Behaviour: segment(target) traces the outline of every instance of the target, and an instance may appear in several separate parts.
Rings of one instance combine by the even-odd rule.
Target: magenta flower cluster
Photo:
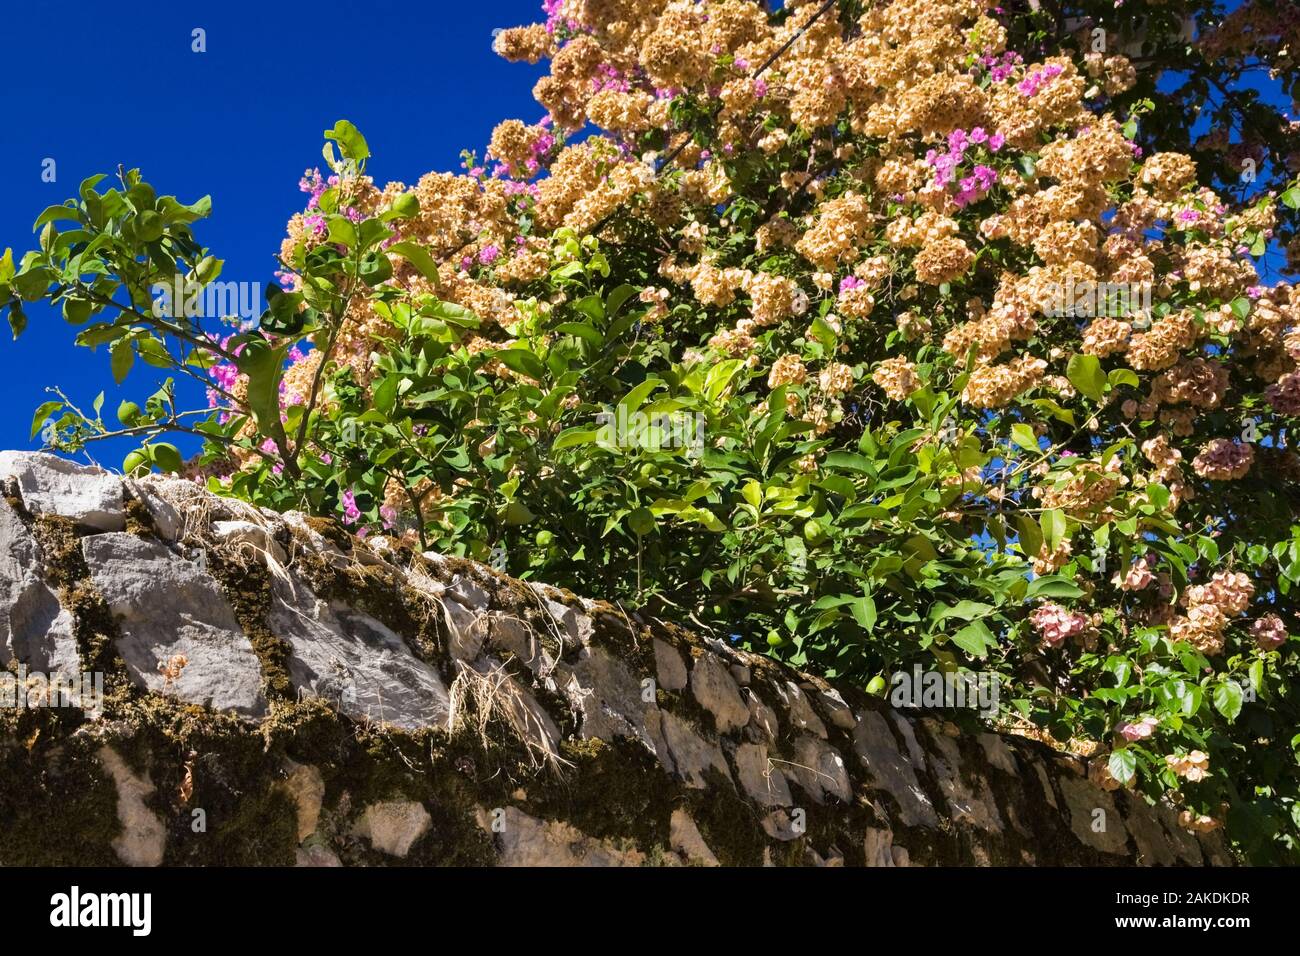
[[[1056,77],[1064,72],[1064,68],[1058,64],[1049,64],[1041,68],[1034,68],[1017,86],[1017,91],[1026,97],[1032,97],[1048,85]]]
[[[988,53],[980,58],[979,65],[988,69],[992,80],[996,82],[1001,82],[1007,79],[1014,71],[1016,66],[1022,63],[1023,59],[1020,54],[1013,51],[1007,51],[999,57]]]
[[[998,175],[996,170],[984,164],[977,164],[971,173],[958,180],[958,171],[966,158],[966,152],[974,146],[985,146],[991,154],[999,152],[1005,144],[1005,139],[1000,133],[988,134],[982,127],[977,127],[968,132],[959,129],[952,131],[948,137],[946,150],[942,152],[932,149],[927,152],[925,162],[935,169],[933,184],[938,187],[945,187],[956,181],[958,188],[955,198],[956,205],[963,207],[983,197],[997,183]]]

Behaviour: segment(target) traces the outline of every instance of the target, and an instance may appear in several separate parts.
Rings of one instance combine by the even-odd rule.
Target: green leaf
[[[272,437],[283,434],[283,427],[280,420],[279,385],[283,375],[283,364],[291,343],[287,343],[275,348],[268,346],[264,341],[256,340],[249,343],[237,359],[237,366],[249,379],[247,392],[248,404],[253,413],[262,435]]]
[[[17,340],[25,329],[27,324],[27,319],[24,311],[18,301],[12,301],[9,306],[9,311],[8,318],[14,340]]]
[[[330,242],[342,245],[351,249],[356,246],[358,238],[356,227],[347,217],[337,215],[330,218],[328,222],[328,238]]]
[[[1300,187],[1293,187],[1281,195],[1281,201],[1291,209],[1300,209]]]
[[[1027,515],[1019,514],[1015,518],[1019,531],[1019,542],[1024,555],[1029,558],[1036,558],[1042,549],[1043,541],[1040,525]]]
[[[1107,379],[1111,387],[1128,386],[1135,388],[1140,387],[1140,380],[1136,373],[1129,369],[1114,369],[1108,374]]]
[[[339,119],[331,130],[324,131],[324,139],[336,142],[343,157],[359,163],[370,157],[370,152],[365,139],[356,127],[350,121]]]
[[[1045,548],[1050,552],[1055,552],[1061,542],[1065,537],[1068,531],[1068,522],[1063,512],[1058,509],[1050,509],[1040,514],[1040,525],[1043,535]]]
[[[135,354],[131,338],[122,338],[113,342],[110,347],[110,367],[115,382],[119,385],[124,381],[134,364]]]
[[[1106,376],[1102,371],[1100,361],[1095,355],[1075,354],[1070,359],[1067,365],[1067,378],[1080,393],[1096,401],[1100,400],[1105,393],[1107,382]]]
[[[711,367],[705,377],[705,394],[711,402],[715,402],[719,399],[744,363],[738,359],[731,359],[719,362]]]
[[[950,641],[974,657],[982,659],[987,657],[988,650],[996,645],[996,640],[986,625],[981,621],[974,621],[951,636]]]
[[[1021,448],[1032,453],[1037,453],[1041,450],[1038,440],[1030,426],[1020,423],[1012,426],[1011,433],[1011,440]]]
[[[34,223],[33,232],[37,232],[50,222],[62,220],[80,221],[79,210],[74,206],[64,204],[47,207],[41,214]]]
[[[836,451],[827,454],[823,463],[823,467],[834,470],[846,470],[862,472],[870,474],[875,471],[871,461],[864,456],[848,452]]]
[[[372,399],[374,407],[385,415],[389,415],[395,406],[401,379],[400,375],[390,374],[383,379],[373,392]]]
[[[151,446],[153,462],[165,473],[176,473],[180,471],[183,465],[182,457],[176,446],[169,443],[159,443]]]
[[[400,195],[395,199],[389,210],[384,213],[382,217],[384,220],[413,218],[420,213],[420,205],[418,197],[415,193],[408,192]]]
[[[1039,577],[1031,581],[1026,591],[1026,598],[1031,599],[1043,597],[1064,598],[1069,599],[1082,597],[1085,593],[1070,580],[1062,576],[1053,575],[1051,576]]]
[[[555,331],[580,338],[598,348],[604,343],[604,336],[590,324],[579,322],[566,322],[555,327]]]
[[[1137,754],[1135,750],[1125,747],[1112,752],[1108,761],[1108,768],[1112,777],[1122,785],[1127,785],[1133,778],[1136,772],[1137,762]]]
[[[31,430],[30,439],[34,440],[41,430],[46,420],[55,412],[63,408],[64,402],[55,400],[42,403],[37,409],[33,417]]]
[[[544,381],[546,377],[546,368],[543,362],[533,353],[524,349],[513,348],[496,352],[494,357],[501,361],[506,367],[538,382]]]
[[[1235,721],[1241,710],[1244,696],[1242,687],[1235,680],[1225,680],[1216,686],[1213,696],[1213,704],[1216,710],[1230,722]]]
[[[436,263],[430,254],[423,247],[412,241],[405,240],[392,244],[387,251],[396,253],[409,262],[422,276],[436,287],[441,283]]]
[[[854,599],[848,606],[855,620],[863,630],[870,632],[874,628],[877,618],[877,608],[873,598],[869,593],[859,598]]]
[[[655,378],[648,378],[632,388],[619,402],[618,407],[626,409],[626,414],[630,416],[640,409],[650,394],[665,383],[662,380]]]
[[[967,600],[962,600],[954,605],[942,607],[933,612],[933,619],[936,624],[950,618],[956,618],[966,621],[971,621],[988,613],[993,610],[992,606],[984,603]]]
[[[552,444],[552,450],[557,451],[583,444],[588,444],[596,441],[600,434],[600,429],[586,429],[574,426],[559,433]]]

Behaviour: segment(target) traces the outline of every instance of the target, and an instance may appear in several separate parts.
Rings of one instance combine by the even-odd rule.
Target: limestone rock
[[[117,812],[122,831],[113,841],[112,845],[120,860],[129,866],[154,867],[161,865],[165,851],[166,833],[164,825],[145,803],[146,799],[151,796],[155,788],[148,778],[135,775],[120,755],[110,747],[106,746],[99,749],[97,757],[111,778],[117,793]]]
[[[676,692],[687,686],[688,673],[680,655],[675,648],[663,641],[654,638],[653,645],[658,683],[664,690]]]
[[[499,863],[503,866],[641,866],[645,860],[644,854],[636,850],[621,850],[604,841],[588,836],[566,822],[541,820],[513,807],[505,807],[503,817],[503,829],[493,835],[499,847]],[[482,813],[479,818],[485,830],[491,831],[487,813]]]
[[[145,506],[154,524],[154,529],[158,536],[167,541],[177,541],[182,537],[184,529],[181,514],[175,506],[162,494],[157,489],[160,482],[180,479],[168,479],[158,475],[154,475],[141,479],[125,479],[126,490]]]
[[[302,581],[291,575],[290,582],[276,581],[269,620],[272,632],[290,643],[289,677],[298,693],[324,698],[349,715],[408,729],[446,726],[449,713],[448,691],[438,672],[413,654],[403,639],[372,617],[344,606],[335,607],[317,597]]]
[[[863,711],[853,736],[854,750],[864,766],[869,777],[876,785],[890,794],[897,801],[902,821],[907,826],[922,825],[932,827],[938,826],[938,819],[931,801],[919,782],[913,765],[898,749],[888,722],[877,711]]]
[[[38,543],[6,500],[0,497],[0,667],[16,660],[32,671],[50,675],[60,672],[68,676],[79,673],[79,656],[73,632],[73,618],[40,576],[42,554]]]
[[[749,709],[727,667],[720,659],[712,655],[704,655],[696,660],[691,672],[691,690],[698,703],[712,714],[720,733],[726,733],[744,726],[750,719]]]
[[[687,724],[668,711],[655,708],[648,716],[648,723],[653,729],[657,743],[656,750],[661,762],[685,781],[688,787],[700,789],[708,787],[710,783],[707,775],[710,770],[715,771],[725,780],[730,780],[730,775],[723,754],[718,745],[705,739]]]
[[[133,682],[150,691],[175,695],[186,701],[252,716],[264,714],[267,705],[261,691],[261,665],[216,582],[192,563],[175,555],[164,545],[120,532],[86,537],[80,543],[94,583],[107,602],[122,633],[116,644]]]
[[[1058,780],[1067,806],[1071,830],[1083,842],[1105,853],[1114,854],[1125,854],[1128,840],[1127,829],[1110,793],[1106,792],[1086,778],[1063,776]]]
[[[297,815],[297,835],[300,844],[317,829],[325,791],[325,785],[320,771],[315,767],[288,761],[286,777],[284,783],[285,789],[295,804]]]
[[[761,744],[742,744],[735,750],[734,759],[737,778],[752,801],[765,806],[792,806],[793,800],[784,773],[771,761],[767,746]]]
[[[375,849],[390,856],[401,858],[406,857],[414,843],[427,831],[432,821],[431,816],[422,804],[414,801],[384,801],[368,805],[354,827],[354,833],[369,840]]]
[[[812,707],[807,697],[796,683],[787,680],[777,684],[777,690],[780,695],[794,726],[799,729],[806,730],[824,739],[828,737],[827,729]]]
[[[707,844],[691,816],[684,809],[678,808],[673,811],[670,820],[670,844],[674,850],[682,854],[688,862],[706,866],[715,867],[719,865],[719,861]]]
[[[833,796],[842,803],[849,803],[852,797],[852,788],[843,759],[835,748],[816,736],[806,734],[799,737],[795,743],[791,772],[797,782],[818,803],[825,802],[826,796]]]
[[[5,451],[0,453],[0,478],[10,477],[16,480],[21,498],[26,508],[34,514],[51,514],[69,518],[79,524],[103,531],[119,531],[125,527],[125,505],[121,480],[97,467],[78,464],[46,453]]]
[[[211,527],[213,534],[223,544],[240,549],[246,549],[259,559],[264,561],[267,554],[277,564],[283,564],[286,560],[285,552],[272,535],[272,530],[263,525],[248,521],[214,521]]]
[[[984,830],[999,832],[1003,829],[1003,822],[986,780],[978,779],[974,785],[969,785],[963,776],[960,750],[956,741],[946,735],[934,734],[934,741],[939,754],[932,754],[931,763],[941,791],[948,802],[953,822],[968,822]]]

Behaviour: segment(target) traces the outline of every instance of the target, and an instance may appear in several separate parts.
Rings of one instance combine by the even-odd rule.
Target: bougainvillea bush
[[[83,183],[79,196],[39,217],[40,248],[0,265],[0,291],[20,332],[24,301],[48,300],[81,327],[80,343],[106,349],[119,384],[139,361],[158,368],[159,390],[110,414],[61,394],[37,410],[33,433],[66,451],[106,437],[141,436],[123,470],[165,469],[269,507],[331,515],[356,532],[491,562],[507,572],[620,602],[885,694],[892,675],[916,667],[997,676],[998,724],[1087,756],[1096,782],[1174,803],[1188,829],[1223,828],[1249,860],[1297,859],[1297,585],[1300,581],[1300,464],[1289,437],[1300,407],[1300,296],[1278,273],[1297,270],[1295,125],[1238,80],[1253,69],[1295,92],[1296,16],[1251,3],[1227,15],[1214,3],[1036,4],[989,8],[974,0],[791,2],[776,12],[754,1],[546,0],[546,22],[503,32],[497,50],[510,59],[552,63],[534,91],[546,114],[540,122],[505,121],[462,174],[428,173],[414,185],[373,181],[369,143],[345,120],[326,133],[325,165],[304,175],[305,209],[289,222],[266,312],[253,326],[198,321],[184,302],[161,303],[155,285],[196,290],[219,279],[221,264],[194,233],[209,205],[157,196],[135,169]],[[181,409],[182,380],[202,381],[208,407]],[[204,451],[186,462],[167,434],[199,435]]]

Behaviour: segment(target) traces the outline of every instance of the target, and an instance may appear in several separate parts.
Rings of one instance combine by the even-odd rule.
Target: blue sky
[[[13,246],[15,257],[36,244],[30,226],[44,208],[74,195],[82,178],[135,166],[162,192],[190,202],[209,192],[214,214],[198,225],[198,238],[226,261],[223,280],[270,282],[285,222],[306,201],[296,185],[305,168],[321,165],[322,132],[344,117],[362,129],[374,154],[370,170],[378,182],[414,182],[424,171],[458,169],[460,149],[483,149],[496,122],[512,117],[534,122],[543,114],[530,92],[545,65],[509,64],[491,52],[492,30],[540,20],[540,0],[503,0],[465,4],[330,0],[311,4],[194,4],[133,0],[127,16],[109,6],[79,14],[79,3],[28,0],[5,6],[6,120],[0,152],[0,179],[9,184],[0,212],[0,251]],[[85,409],[103,388],[107,422],[122,398],[140,399],[155,390],[155,370],[138,364],[120,390],[113,384],[105,352],[73,347],[76,330],[49,309],[29,307],[29,327],[16,344],[0,325],[1,449],[38,447],[29,438],[32,411],[48,397],[44,387],[58,384]],[[98,460],[115,468],[130,445],[94,448]],[[206,30],[207,53],[191,52],[193,29]],[[55,159],[57,182],[41,182],[42,162]]]

